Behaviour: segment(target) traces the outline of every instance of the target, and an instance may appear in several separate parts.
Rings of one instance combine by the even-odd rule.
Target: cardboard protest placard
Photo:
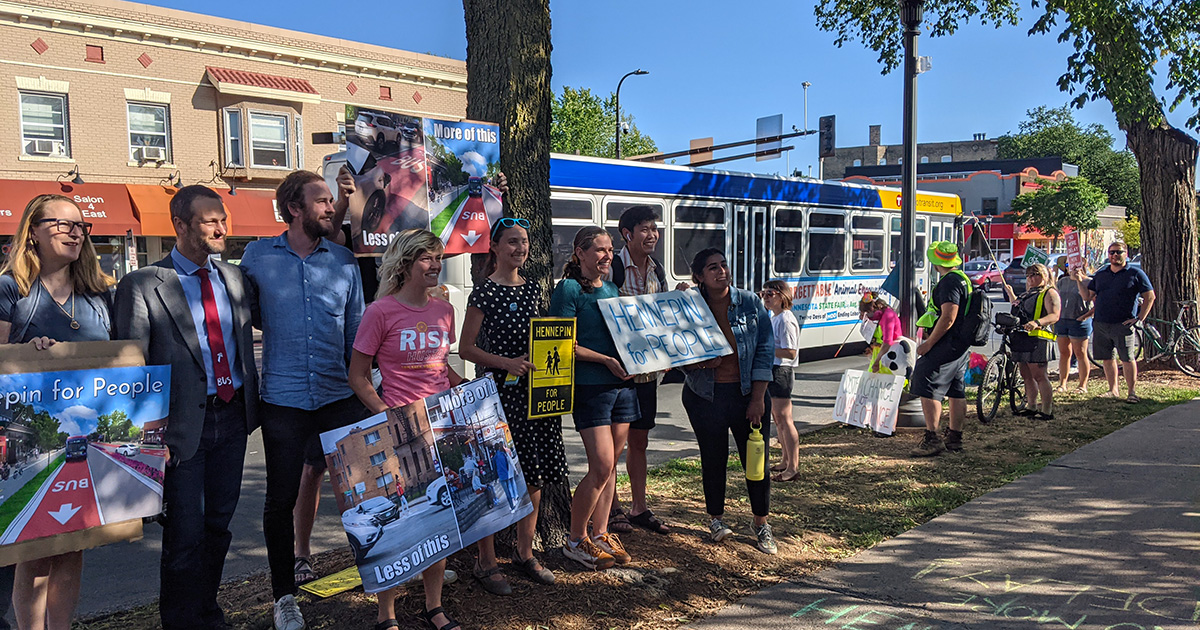
[[[880,433],[891,435],[894,431],[897,419],[900,400],[905,381],[904,374],[888,374],[868,373],[858,370],[846,370],[840,384],[833,414],[835,421],[858,427],[868,428]]]
[[[539,317],[531,319],[529,360],[539,367],[529,373],[529,417],[537,418],[568,414],[573,412],[573,375],[575,332],[575,319]]]
[[[394,408],[351,425],[321,434],[321,440],[342,520],[365,591],[372,594],[403,583],[436,562],[516,522],[533,510],[494,381],[487,375],[406,406]]]
[[[485,253],[489,250],[490,226],[502,216],[503,210],[500,191],[488,183],[499,172],[500,152],[498,125],[479,122],[424,119],[425,154],[429,175],[430,202],[429,206],[430,228],[444,242],[446,254],[471,253]]]
[[[1068,259],[1068,265],[1071,267],[1081,267],[1084,261],[1084,255],[1082,249],[1080,236],[1078,231],[1073,231],[1065,235],[1065,240]]]
[[[1042,264],[1044,265],[1049,263],[1049,257],[1048,253],[1030,244],[1027,248],[1022,260],[1022,267],[1027,269],[1035,264]]]
[[[145,366],[138,342],[59,343],[40,353],[28,344],[7,347],[0,362],[0,517],[0,566],[141,537],[141,518],[161,513],[163,477],[168,455],[162,442],[170,404],[170,366]]]
[[[729,354],[733,352],[700,292],[689,290],[657,293],[637,296],[624,296],[599,300],[598,304],[628,374],[642,374],[700,362]]]
[[[380,255],[401,230],[414,228],[429,229],[429,190],[422,119],[417,117],[348,105],[346,109],[346,165],[355,177],[356,191],[349,199],[347,214],[351,224],[352,249],[359,255]]]

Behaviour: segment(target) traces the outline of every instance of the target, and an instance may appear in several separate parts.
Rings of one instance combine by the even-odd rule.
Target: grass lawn
[[[43,484],[65,461],[65,453],[58,455],[50,464],[22,486],[15,494],[7,499],[0,507],[0,533],[4,532],[12,522],[26,506]]]
[[[441,235],[443,230],[453,217],[455,212],[459,209],[464,202],[467,196],[467,192],[465,189],[437,215],[431,219],[431,231],[435,234]]]

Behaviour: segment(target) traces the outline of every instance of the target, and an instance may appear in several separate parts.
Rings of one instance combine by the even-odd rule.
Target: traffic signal
[[[819,122],[819,157],[823,158],[835,156],[835,115],[821,116]]]

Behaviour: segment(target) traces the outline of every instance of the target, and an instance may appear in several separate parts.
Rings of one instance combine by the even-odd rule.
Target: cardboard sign
[[[40,353],[28,344],[7,347],[0,363],[0,422],[3,426],[0,447],[0,566],[141,537],[141,518],[161,513],[163,476],[168,454],[162,442],[170,403],[170,366],[145,366],[138,342],[59,343]]]
[[[1084,261],[1084,255],[1082,250],[1080,236],[1078,231],[1073,231],[1065,235],[1065,240],[1069,267],[1081,267]]]
[[[636,375],[697,363],[729,354],[733,352],[701,294],[697,291],[689,290],[602,299],[598,303],[627,372]]]
[[[872,429],[877,432],[889,435],[894,432],[901,396],[905,381],[904,374],[891,374],[865,373],[859,370],[846,370],[840,384],[833,414],[834,420],[854,426]]]
[[[1044,251],[1032,245],[1028,245],[1022,261],[1022,267],[1026,269],[1038,263],[1045,265],[1049,263],[1049,255]]]
[[[401,584],[436,562],[520,520],[533,510],[497,391],[497,385],[488,375],[405,406],[394,408],[354,424],[321,434],[321,441],[342,520],[365,591],[373,594]]]
[[[530,373],[529,384],[529,417],[536,418],[570,414],[573,410],[573,376],[575,329],[575,320],[571,318],[558,318],[540,317],[531,319],[530,344],[530,361],[539,367]]]
[[[501,194],[488,183],[499,170],[499,125],[481,122],[436,120],[346,105],[346,165],[355,177],[356,191],[350,198],[347,214],[351,224],[352,249],[359,255],[380,255],[401,230],[414,228],[429,229],[440,236],[446,246],[446,253],[484,253],[488,250],[490,227],[502,214]],[[330,173],[330,187],[336,189]]]

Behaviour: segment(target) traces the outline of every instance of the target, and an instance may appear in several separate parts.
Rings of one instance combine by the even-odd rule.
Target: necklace
[[[71,309],[69,313],[53,296],[42,282],[43,287],[51,298],[52,302],[70,319],[70,327],[74,330],[80,330],[80,325],[75,317],[75,294],[72,290],[70,301],[71,301]]]

